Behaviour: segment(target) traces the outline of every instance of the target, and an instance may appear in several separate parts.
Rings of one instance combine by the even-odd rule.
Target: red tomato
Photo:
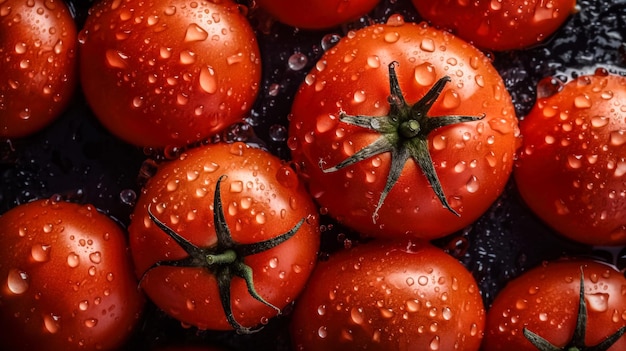
[[[183,0],[132,0],[128,1],[104,0],[94,6],[79,37],[80,43],[80,67],[82,86],[88,102],[105,127],[124,140],[137,145],[154,147],[179,146],[201,140],[242,119],[251,108],[258,92],[260,80],[260,54],[255,36],[239,5],[229,0],[202,2]]]
[[[483,336],[485,313],[480,293],[472,276],[459,262],[438,248],[425,243],[418,244],[409,242],[385,243],[373,242],[334,254],[329,260],[318,264],[304,292],[296,303],[291,326],[294,350],[386,350],[478,350]]]
[[[292,26],[307,29],[324,29],[333,27],[356,19],[367,14],[378,4],[380,0],[314,0],[304,1],[282,0],[256,0],[257,5],[266,11],[281,22]]]
[[[500,51],[526,48],[543,41],[556,31],[566,20],[569,16],[577,11],[576,0],[517,0],[513,1],[491,0],[412,0],[417,10],[423,17],[434,25],[450,29],[457,35],[479,47],[484,49]]]
[[[501,193],[510,175],[518,130],[516,118],[510,97],[499,75],[487,57],[470,45],[447,33],[421,24],[405,23],[395,16],[388,24],[375,25],[350,33],[324,55],[308,75],[296,95],[291,114],[288,144],[295,162],[302,166],[302,174],[309,184],[310,191],[320,205],[341,222],[366,235],[384,237],[412,236],[431,239],[443,236],[468,225],[477,219]]]
[[[236,330],[244,333],[265,322],[295,298],[303,288],[316,261],[319,242],[317,209],[292,169],[267,152],[249,147],[242,143],[229,144],[216,144],[188,151],[177,160],[163,165],[149,182],[140,197],[130,225],[131,247],[141,286],[153,302],[171,316],[201,329]],[[278,238],[287,239],[272,246],[266,241]],[[258,296],[249,293],[249,287],[253,287]],[[281,235],[290,232],[295,235],[289,238]]]
[[[525,117],[520,126],[523,137],[523,144],[515,170],[515,178],[521,196],[532,210],[549,225],[564,236],[582,243],[598,245],[622,245],[626,243],[626,77],[600,73],[582,77],[565,84],[562,90],[551,96],[539,98],[531,112]]]
[[[125,240],[125,234],[117,224],[91,206],[45,200],[39,200],[13,208],[0,217],[0,278],[3,282],[0,292],[0,321],[3,336],[0,341],[3,350],[117,350],[128,337],[138,321],[144,302],[131,267]]]
[[[76,47],[77,30],[66,4],[60,0],[6,0],[1,3],[0,16],[0,61],[3,65],[0,74],[0,137],[6,138],[23,137],[38,131],[50,123],[64,111],[73,96],[77,80],[77,66]]]
[[[547,263],[529,271],[511,281],[497,296],[487,315],[487,325],[483,347],[483,351],[508,350],[524,351],[551,350],[607,350],[616,351],[626,349],[626,337],[620,337],[626,330],[626,296],[624,290],[626,279],[622,273],[610,265],[590,260],[565,260]],[[534,346],[525,335],[534,334],[557,348],[542,348]],[[617,340],[609,340],[614,344],[609,348],[589,348],[606,340],[612,335]],[[615,334],[619,329],[621,334]]]

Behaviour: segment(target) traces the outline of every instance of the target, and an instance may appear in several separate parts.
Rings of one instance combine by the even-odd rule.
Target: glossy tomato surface
[[[483,351],[503,350],[534,351],[538,349],[524,337],[523,327],[539,335],[555,346],[564,348],[573,337],[579,309],[581,273],[584,277],[584,298],[586,306],[586,316],[585,345],[590,346],[598,344],[621,328],[626,326],[626,299],[623,292],[626,282],[624,275],[613,266],[608,264],[590,260],[577,260],[573,259],[545,263],[523,274],[510,282],[497,296],[488,313]],[[622,337],[608,350],[615,351],[626,349],[626,337]]]
[[[48,200],[39,200],[16,207],[0,217],[0,278],[3,282],[0,292],[0,323],[3,329],[0,345],[7,350],[31,349],[48,350],[117,350],[130,336],[140,319],[144,300],[134,276],[126,245],[125,234],[118,224],[91,206]]]
[[[282,0],[256,0],[257,5],[279,21],[288,25],[304,29],[325,29],[337,26],[352,21],[356,20],[371,11],[381,0],[314,0],[304,1]]]
[[[515,0],[511,1],[493,0],[462,1],[452,0],[411,0],[419,13],[432,24],[450,30],[457,35],[479,47],[488,50],[511,50],[520,49],[535,45],[547,39],[573,14],[578,11],[576,5],[576,0]]]
[[[73,18],[65,2],[61,0],[4,0],[0,5],[0,66],[0,138],[17,138],[32,134],[42,129],[63,113],[74,97],[74,93],[77,81],[77,29]]]
[[[517,122],[511,99],[498,73],[484,54],[456,37],[423,24],[408,23],[393,17],[387,24],[376,24],[351,33],[324,54],[305,79],[296,95],[290,117],[289,144],[294,162],[301,164],[303,176],[317,202],[341,223],[365,235],[377,237],[416,237],[432,239],[444,236],[462,228],[476,220],[502,192],[511,172],[518,133]],[[428,112],[433,119],[446,115],[484,116],[483,120],[458,124],[435,129],[425,141],[446,198],[456,215],[443,206],[415,160],[410,158],[401,170],[401,174],[380,208],[376,208],[390,172],[392,159],[391,152],[381,153],[334,172],[325,171],[379,139],[382,134],[357,126],[349,125],[340,120],[340,113],[356,116],[385,116],[390,113],[390,87],[388,66],[394,62],[404,99],[410,104],[417,102],[443,75],[451,78]]]
[[[244,115],[251,109],[258,92],[260,79],[260,54],[256,38],[240,6],[232,1],[151,0],[147,2],[136,0],[123,1],[107,0],[99,2],[92,8],[80,35],[80,71],[83,90],[89,104],[104,126],[121,139],[136,145],[158,147],[181,146],[204,139],[243,119]]]
[[[337,253],[317,266],[305,291],[296,304],[291,327],[295,350],[419,350],[478,350],[481,343],[485,319],[485,312],[480,292],[473,277],[458,261],[441,250],[428,244],[403,242],[383,243],[373,242]]]
[[[515,179],[521,196],[535,213],[558,232],[568,238],[588,244],[601,245],[626,245],[626,77],[600,71],[593,75],[586,75],[567,83],[555,94],[539,98],[534,108],[521,123],[523,144],[515,170]]]
[[[300,221],[304,221],[293,237],[271,249],[244,257],[244,261],[252,270],[254,286],[259,295],[266,301],[280,309],[292,302],[303,288],[316,261],[320,242],[317,209],[293,170],[274,156],[263,150],[252,148],[242,143],[227,144],[221,143],[190,150],[182,154],[178,159],[162,165],[143,190],[135,209],[130,227],[131,247],[138,277],[142,278],[141,286],[154,303],[174,318],[203,329],[233,330],[222,309],[217,270],[184,265],[176,267],[168,266],[153,267],[154,263],[184,258],[189,255],[161,230],[148,215],[149,206],[156,217],[193,244],[203,248],[215,247],[220,244],[216,235],[215,211],[220,211],[214,204],[214,192],[219,192],[226,222],[233,240],[241,244],[252,244],[271,239],[294,228]],[[246,327],[257,327],[278,313],[252,297],[243,279],[235,276],[230,284],[230,303],[235,321]],[[216,191],[216,183],[222,175],[221,188]]]

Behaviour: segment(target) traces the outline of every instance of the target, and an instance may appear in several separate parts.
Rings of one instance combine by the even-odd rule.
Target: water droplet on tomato
[[[43,320],[43,326],[45,331],[51,334],[53,334],[57,333],[60,329],[61,325],[60,324],[60,316],[59,316],[52,314],[44,314],[42,318]]]
[[[361,90],[354,92],[353,97],[353,101],[356,103],[360,103],[364,102],[366,98],[365,91]]]
[[[461,102],[460,98],[457,92],[451,89],[452,90],[448,90],[443,93],[443,98],[442,103],[443,107],[448,109],[452,109],[456,108],[460,106]]]
[[[595,116],[591,118],[591,125],[595,128],[600,128],[604,127],[608,125],[611,119],[605,116]]]
[[[596,312],[604,312],[608,310],[608,306],[609,294],[605,293],[595,293],[591,294],[585,294],[585,296],[589,310]]]
[[[423,86],[431,86],[435,83],[436,79],[436,74],[434,66],[430,62],[426,62],[416,66],[414,69],[414,75],[415,81],[419,84]]]
[[[328,335],[327,327],[323,326],[321,326],[320,328],[319,326],[317,333],[319,337],[323,339],[327,337]]]
[[[198,25],[194,23],[191,23],[187,28],[184,39],[184,42],[193,42],[206,40],[208,36],[208,34],[203,28]]]
[[[92,328],[96,326],[98,322],[98,319],[93,318],[89,318],[84,321],[84,326],[88,328]]]
[[[51,245],[36,244],[31,247],[31,256],[35,262],[45,262],[49,260],[50,258]]]
[[[266,222],[266,216],[264,212],[258,212],[255,217],[255,221],[259,224],[265,224]]]
[[[101,261],[101,257],[102,257],[100,252],[98,251],[89,254],[89,258],[92,263],[99,264]]]
[[[213,68],[209,66],[210,67],[205,67],[200,70],[199,82],[201,89],[207,93],[212,94],[217,91],[217,80]]]
[[[29,277],[27,273],[21,270],[17,269],[11,269],[8,274],[7,281],[7,286],[10,292],[14,294],[19,295],[24,294],[28,290],[29,286]]]
[[[420,47],[423,51],[430,52],[434,52],[435,50],[435,43],[433,39],[429,38],[424,38],[420,43]]]
[[[129,66],[127,61],[128,57],[127,55],[117,50],[110,49],[105,52],[105,58],[107,64],[114,68],[127,69]]]
[[[383,38],[386,43],[394,43],[398,41],[400,36],[398,32],[387,32],[389,33],[385,33]]]
[[[167,6],[164,10],[164,14],[168,16],[171,16],[175,14],[177,9],[175,6]]]
[[[610,132],[609,137],[609,144],[613,146],[620,146],[626,143],[626,130],[617,130],[619,131],[614,131]]]
[[[184,65],[188,65],[193,64],[196,60],[196,54],[193,52],[189,50],[184,50],[179,54],[179,59],[180,63]]]
[[[478,191],[479,187],[479,182],[476,176],[472,175],[466,184],[466,190],[470,193],[474,193]]]
[[[581,94],[574,98],[574,106],[578,108],[583,109],[590,108],[592,104],[589,96],[585,94]]]
[[[363,313],[363,309],[360,307],[353,307],[350,312],[351,321],[356,324],[359,325],[364,323],[365,319]]]
[[[67,259],[67,263],[69,267],[73,268],[77,267],[80,263],[80,257],[74,252],[72,252],[68,254]]]

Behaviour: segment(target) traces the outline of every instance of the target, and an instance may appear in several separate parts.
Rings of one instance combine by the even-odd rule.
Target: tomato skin
[[[462,38],[483,49],[498,51],[521,49],[537,44],[543,41],[556,31],[576,9],[576,0],[557,0],[547,1],[535,0],[499,1],[483,0],[467,1],[445,0],[412,0],[415,7],[424,18],[434,25],[449,29]]]
[[[161,166],[155,176],[148,182],[139,199],[129,229],[131,236],[131,247],[139,278],[143,276],[141,286],[153,302],[172,317],[202,329],[231,330],[232,326],[227,321],[221,306],[215,275],[203,268],[160,266],[145,273],[155,262],[183,258],[188,256],[176,243],[150,221],[146,208],[151,204],[153,213],[183,237],[200,247],[210,247],[216,244],[213,210],[213,194],[217,179],[223,175],[228,176],[222,182],[220,193],[227,221],[233,240],[240,243],[254,243],[272,238],[291,229],[299,221],[306,217],[306,221],[293,237],[274,248],[245,258],[245,263],[254,270],[254,284],[259,295],[278,308],[283,308],[299,294],[315,264],[320,241],[317,210],[313,202],[294,172],[277,158],[267,152],[239,143],[229,144],[214,144],[187,151],[180,159]],[[244,279],[235,277],[232,281],[231,292],[233,315],[240,324],[249,327],[257,326],[276,315],[276,310],[262,304],[249,295]]]
[[[473,277],[459,262],[441,250],[427,243],[400,242],[371,242],[331,255],[328,261],[323,261],[318,264],[304,292],[296,303],[291,326],[294,350],[414,350],[438,349],[443,350],[478,350],[481,342],[485,319],[485,312],[479,290]]]
[[[626,243],[626,200],[623,195],[626,191],[624,168],[626,164],[623,130],[626,130],[626,78],[615,75],[596,74],[579,78],[568,83],[557,93],[549,97],[539,98],[535,106],[520,124],[523,142],[515,169],[515,180],[521,196],[534,213],[560,234],[575,241],[593,245],[622,245]]]
[[[91,206],[45,200],[38,200],[13,208],[0,217],[0,278],[3,282],[0,292],[0,323],[3,327],[3,336],[0,343],[3,349],[13,350],[30,349],[63,350],[81,350],[90,349],[117,350],[129,336],[140,317],[144,301],[131,267],[123,231],[117,224]]]
[[[621,272],[611,265],[591,260],[570,259],[545,263],[510,281],[498,294],[487,314],[487,324],[483,346],[484,351],[506,350],[537,351],[536,347],[526,340],[522,332],[523,326],[536,333],[556,346],[561,347],[571,340],[575,327],[579,298],[581,266],[584,274],[585,298],[587,305],[586,345],[595,345],[625,325],[623,317],[626,310],[626,299],[622,291],[626,283],[626,279]],[[618,342],[611,347],[609,351],[625,350],[626,346],[626,337],[621,337]]]
[[[15,138],[27,136],[41,130],[59,116],[65,109],[73,97],[77,81],[77,30],[70,12],[62,0],[35,0],[31,2],[16,0],[7,0],[3,2],[3,13],[0,17],[0,60],[3,64],[0,74],[0,138]]]
[[[266,11],[281,22],[298,28],[318,30],[334,27],[350,21],[355,20],[371,11],[381,0],[319,0],[303,1],[281,0],[257,0],[258,6]]]
[[[120,138],[135,145],[152,147],[179,146],[204,139],[241,120],[251,108],[258,92],[261,72],[259,48],[254,34],[239,6],[230,0],[199,2],[184,0],[167,1],[161,0],[142,1],[134,0],[124,1],[106,0],[94,5],[80,35],[80,70],[83,89],[88,102],[103,125]]]
[[[428,239],[440,237],[467,226],[480,216],[501,193],[511,173],[518,128],[510,97],[500,77],[487,58],[472,46],[449,34],[421,24],[406,23],[396,18],[394,23],[371,26],[349,34],[325,54],[306,78],[296,95],[291,113],[288,144],[294,161],[302,166],[302,176],[308,183],[310,192],[321,206],[340,222],[367,236],[391,238],[412,236]],[[387,65],[397,60],[396,71],[407,102],[414,102],[421,98],[437,79],[447,74],[452,78],[430,110],[432,117],[447,114],[485,116],[484,120],[439,128],[429,136],[428,147],[447,199],[460,216],[456,216],[441,205],[419,167],[411,159],[407,162],[400,177],[378,212],[375,224],[372,219],[375,207],[389,173],[390,154],[386,153],[364,160],[337,172],[325,173],[322,169],[335,165],[377,139],[381,134],[339,122],[340,110],[350,115],[383,116],[389,113],[389,79]]]

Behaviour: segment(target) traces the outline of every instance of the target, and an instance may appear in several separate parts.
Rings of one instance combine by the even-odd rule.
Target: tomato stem
[[[263,328],[253,328],[245,327],[238,322],[233,314],[231,300],[231,283],[233,278],[238,277],[244,280],[249,294],[259,302],[275,310],[280,314],[282,310],[264,299],[256,290],[254,282],[254,270],[245,263],[245,257],[272,249],[294,236],[304,222],[303,218],[287,232],[267,240],[255,243],[247,244],[238,243],[233,240],[228,226],[226,222],[220,190],[221,183],[226,176],[222,175],[218,178],[214,195],[214,225],[217,242],[214,246],[203,248],[197,246],[181,236],[174,230],[158,219],[152,212],[149,205],[147,211],[150,218],[159,228],[176,242],[189,256],[179,260],[158,261],[145,272],[141,280],[143,280],[151,270],[161,266],[190,267],[203,267],[210,273],[216,275],[221,304],[227,321],[238,333],[247,334],[255,332]]]
[[[584,296],[584,274],[582,266],[581,271],[579,290],[579,302],[576,325],[571,341],[563,347],[559,347],[554,345],[542,337],[526,328],[523,329],[523,333],[527,340],[533,344],[539,351],[606,351],[622,337],[626,331],[626,327],[622,327],[598,344],[593,346],[587,346],[585,343],[585,338],[588,319],[586,302]]]
[[[376,117],[363,115],[351,116],[340,110],[340,120],[344,123],[364,128],[380,133],[380,137],[371,144],[365,147],[333,167],[322,169],[323,173],[334,172],[382,153],[389,152],[391,156],[391,163],[385,186],[381,193],[377,204],[372,215],[372,220],[376,222],[380,208],[382,207],[387,196],[402,174],[404,166],[409,159],[413,159],[421,169],[433,191],[444,207],[457,216],[461,216],[451,206],[447,200],[430,155],[428,145],[428,138],[431,132],[441,127],[455,124],[480,120],[486,116],[469,116],[453,115],[432,117],[427,114],[432,106],[441,94],[445,86],[451,79],[447,76],[441,77],[419,101],[410,106],[406,101],[400,87],[395,69],[397,62],[393,62],[388,66],[389,72],[390,95],[388,99],[390,106],[389,115]]]

